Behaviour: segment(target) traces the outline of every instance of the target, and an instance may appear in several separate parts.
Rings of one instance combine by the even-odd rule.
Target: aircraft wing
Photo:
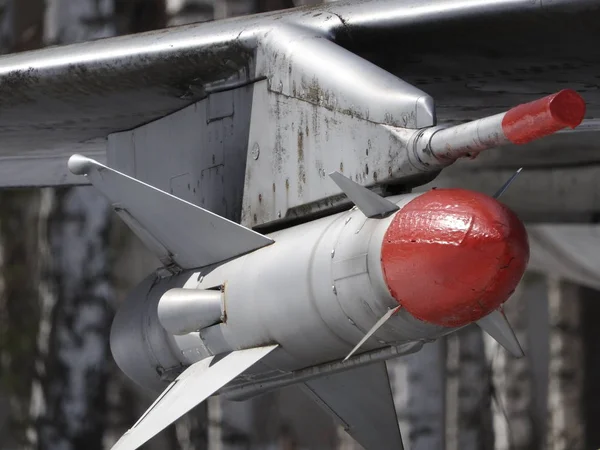
[[[273,29],[286,25],[319,35],[382,67],[431,95],[436,100],[438,121],[454,121],[482,117],[565,87],[574,88],[583,94],[588,106],[586,130],[595,130],[600,100],[598,92],[599,54],[599,2],[595,0],[360,0],[355,0],[164,30],[0,57],[0,186],[36,186],[86,183],[85,179],[73,176],[66,170],[66,159],[76,152],[106,163],[106,139],[110,134],[140,126],[182,109],[216,92],[274,77],[259,61],[259,49]],[[564,165],[583,158],[597,162],[598,156],[563,152],[555,157]],[[165,158],[177,157],[178,148],[164,148]],[[371,106],[372,121],[384,122],[376,117],[376,105]],[[550,167],[555,156],[547,155],[543,163]],[[591,137],[581,132],[581,139],[587,143]],[[136,148],[143,157],[144,149]]]

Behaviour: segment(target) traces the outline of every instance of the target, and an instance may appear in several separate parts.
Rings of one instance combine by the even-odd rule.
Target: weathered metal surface
[[[323,36],[309,29],[289,25],[273,27],[258,35],[259,40],[256,73],[266,76],[269,91],[306,102],[341,114],[376,123],[405,128],[420,128],[435,125],[435,115],[433,99],[420,90],[362,58],[328,40]]]
[[[110,135],[108,141],[108,165],[151,185],[204,208],[235,221],[240,221],[252,101],[253,85],[248,85],[234,89],[211,94],[205,99],[163,118],[132,130]]]
[[[251,227],[260,226],[273,221],[288,221],[330,208],[342,202],[339,189],[326,175],[334,170],[345,171],[363,184],[420,183],[435,176],[415,169],[408,161],[406,146],[412,128],[433,125],[435,119],[431,98],[394,76],[309,31],[281,26],[279,32],[267,37],[257,60],[257,73],[266,73],[266,79],[229,90],[211,93],[208,98],[182,110],[136,129],[110,135],[108,155],[110,165],[170,193]],[[312,57],[326,60],[339,70],[312,64]]]
[[[171,113],[201,99],[216,89],[252,81],[259,35],[283,24],[301,26],[336,42],[427,91],[437,99],[439,116],[443,121],[477,118],[563,87],[572,87],[583,93],[589,106],[588,119],[598,115],[597,63],[598,47],[593,45],[598,36],[598,1],[549,2],[522,0],[473,0],[459,3],[447,0],[419,2],[413,1],[373,0],[344,2],[167,30],[4,57],[0,59],[0,134],[3,144],[0,157],[33,156],[31,164],[43,165],[49,156],[58,157],[75,150],[84,153],[83,147],[114,132],[129,129]],[[1,179],[4,186],[70,183],[74,180],[59,172],[39,182],[33,171],[16,177],[6,170],[7,176]],[[3,165],[18,168],[12,161],[2,160]]]
[[[332,208],[347,200],[340,196],[341,190],[327,175],[333,171],[338,171],[359,184],[369,186],[398,182],[419,184],[435,175],[421,172],[410,163],[407,150],[408,141],[415,130],[392,127],[317,105],[269,90],[267,81],[255,83],[248,146],[251,150],[247,157],[242,215],[242,224],[253,227],[272,222],[284,222]]]

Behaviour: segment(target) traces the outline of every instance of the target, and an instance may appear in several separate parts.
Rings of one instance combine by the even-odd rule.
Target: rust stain
[[[303,192],[303,188],[306,183],[306,174],[304,160],[304,136],[302,131],[302,127],[300,125],[297,138],[297,144],[298,156],[297,160],[298,164],[298,196],[302,197]]]

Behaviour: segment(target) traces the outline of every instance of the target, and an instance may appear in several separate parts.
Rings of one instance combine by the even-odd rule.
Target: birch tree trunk
[[[36,253],[37,239],[37,205],[39,198],[38,191],[21,189],[0,191],[0,384],[0,448],[23,448],[26,444],[26,430],[29,425],[29,405],[34,368],[31,363],[35,358],[39,309],[37,294],[39,275]],[[43,0],[2,0],[0,4],[0,54],[36,48],[41,44],[40,35],[43,23]]]
[[[404,444],[409,449],[445,449],[445,425],[446,347],[446,338],[441,338],[434,342],[426,344],[420,351],[414,354],[404,356],[388,362],[388,370]]]
[[[548,287],[549,313],[550,319],[550,350],[548,404],[549,412],[547,446],[548,450],[566,450],[583,449],[585,440],[585,426],[582,412],[583,400],[583,352],[581,308],[580,290],[578,286],[561,281],[555,278],[548,278]]]
[[[40,255],[46,269],[41,295],[42,309],[38,338],[39,357],[36,365],[41,376],[41,384],[34,383],[31,412],[37,424],[36,430],[29,436],[39,449],[102,449],[106,417],[106,392],[109,356],[108,337],[113,314],[109,303],[113,296],[109,274],[110,209],[106,200],[90,187],[44,191],[42,205],[47,213],[47,244],[41,246]],[[44,36],[47,43],[69,43],[114,35],[114,28],[102,20],[112,14],[111,0],[55,0],[47,2]]]
[[[5,431],[7,441],[12,441],[20,447],[25,445],[25,432],[29,424],[29,404],[31,392],[31,380],[34,376],[34,368],[31,362],[35,359],[39,309],[38,305],[37,286],[39,275],[36,254],[37,232],[37,195],[30,191],[7,191],[0,194],[0,212],[1,258],[0,265],[2,277],[0,284],[0,391],[4,392],[5,403],[8,408],[4,413],[4,425],[0,425]],[[2,448],[3,437],[0,443]]]
[[[528,357],[516,358],[511,355],[490,338],[486,337],[489,348],[488,354],[492,361],[493,399],[493,419],[496,450],[527,450],[539,447],[535,437],[533,418],[533,392],[530,362]],[[505,305],[504,310],[526,355],[529,349],[527,310],[527,280],[524,280],[513,295]]]
[[[52,257],[50,272],[52,286],[49,303],[54,303],[51,315],[52,323],[45,362],[45,375],[42,385],[43,397],[42,412],[38,426],[39,449],[102,449],[106,417],[106,391],[109,353],[108,342],[112,313],[109,303],[113,295],[109,275],[109,260],[108,242],[110,221],[108,204],[92,187],[83,187],[64,190],[56,194],[49,222],[49,240]]]
[[[480,328],[475,325],[471,325],[459,331],[455,337],[458,344],[458,396],[457,400],[458,422],[457,429],[456,450],[492,450],[494,446],[494,437],[492,425],[490,387],[491,381],[491,375],[485,352],[483,334]]]

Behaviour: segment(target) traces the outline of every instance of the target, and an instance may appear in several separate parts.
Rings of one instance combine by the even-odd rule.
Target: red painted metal
[[[391,294],[399,304],[415,317],[426,322],[449,327],[463,326],[481,318],[499,307],[513,292],[524,273],[529,257],[529,247],[525,227],[513,212],[497,201],[483,194],[460,189],[441,189],[430,191],[414,199],[395,215],[385,235],[382,245],[381,261],[384,277]]]
[[[514,144],[523,144],[553,133],[567,127],[574,128],[578,126],[584,118],[586,107],[584,100],[578,93],[571,89],[567,89],[535,101],[517,106],[506,113],[502,121],[502,128],[506,137]]]

